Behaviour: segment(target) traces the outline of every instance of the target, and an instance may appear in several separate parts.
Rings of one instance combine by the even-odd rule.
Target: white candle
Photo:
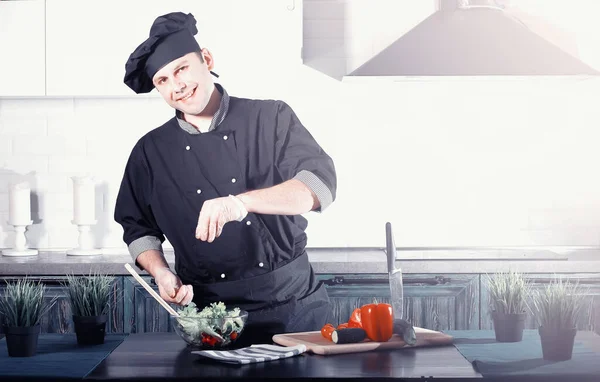
[[[93,179],[88,176],[82,176],[78,177],[72,177],[73,183],[73,219],[75,223],[91,223],[95,222],[95,184]]]
[[[9,194],[9,223],[12,225],[29,225],[31,221],[31,213],[30,209],[31,205],[30,200],[30,187],[28,183],[25,182],[14,184],[10,187]]]

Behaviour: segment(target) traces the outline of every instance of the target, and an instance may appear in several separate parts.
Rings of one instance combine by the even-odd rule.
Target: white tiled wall
[[[336,77],[353,69],[399,32],[377,20],[389,20],[389,13],[374,8],[380,19],[365,19],[360,11],[367,1],[305,0],[304,51],[306,66],[282,69],[286,76],[263,77],[260,88],[241,83],[227,85],[226,73],[219,73],[232,95],[284,99],[292,105],[304,123],[334,159],[338,170],[338,199],[325,214],[309,214],[309,246],[384,246],[384,222],[393,221],[398,246],[493,245],[598,245],[600,240],[600,183],[598,174],[600,131],[599,126],[600,81],[572,82],[564,80],[438,80],[391,82],[345,82]],[[78,98],[0,99],[0,248],[11,246],[12,232],[6,223],[8,212],[7,186],[13,179],[28,178],[34,186],[33,211],[34,222],[27,235],[31,247],[60,249],[77,245],[77,229],[70,223],[72,211],[71,176],[90,172],[98,179],[96,242],[102,248],[122,247],[120,227],[113,222],[114,203],[124,165],[133,143],[143,134],[172,116],[171,111],[160,98]],[[416,23],[430,12],[431,4],[414,8],[414,13],[401,16]]]

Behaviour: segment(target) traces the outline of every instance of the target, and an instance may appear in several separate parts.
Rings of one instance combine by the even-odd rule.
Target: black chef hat
[[[154,87],[152,80],[157,71],[170,62],[191,52],[199,51],[200,47],[194,37],[197,33],[196,21],[193,15],[179,12],[174,12],[157,17],[151,28],[148,39],[138,46],[130,56],[125,65],[125,72],[124,83],[137,93],[149,93]],[[212,75],[218,76],[211,71]]]

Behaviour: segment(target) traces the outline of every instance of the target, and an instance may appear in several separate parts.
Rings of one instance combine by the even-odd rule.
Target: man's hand
[[[167,303],[174,303],[183,306],[187,305],[193,300],[193,289],[191,285],[182,285],[181,279],[168,268],[163,267],[158,269],[155,273],[154,277],[159,289],[160,295]]]
[[[247,216],[247,211],[241,201],[230,195],[231,196],[217,198],[205,201],[200,212],[196,232],[196,238],[204,241],[213,242],[216,237],[219,237],[225,224],[232,221],[240,221]]]

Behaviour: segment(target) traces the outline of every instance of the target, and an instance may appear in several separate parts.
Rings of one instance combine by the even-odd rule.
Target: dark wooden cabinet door
[[[475,274],[404,274],[404,316],[416,326],[435,330],[454,329],[493,329],[493,324],[489,313],[488,304],[489,296],[486,276]],[[164,332],[173,330],[168,314],[132,276],[117,276],[112,291],[107,332]],[[317,277],[327,285],[328,292],[333,304],[334,325],[347,321],[353,309],[376,300],[380,302],[389,302],[390,293],[387,275],[375,274],[322,274]],[[35,280],[41,280],[47,288],[47,299],[57,297],[57,301],[50,311],[43,317],[41,324],[43,333],[73,333],[72,315],[66,289],[62,284],[66,278],[57,276],[30,276]],[[585,304],[579,317],[578,328],[582,330],[593,330],[600,334],[600,274],[568,274],[561,277],[579,282],[586,292]],[[528,274],[535,289],[544,288],[554,276],[549,274]],[[525,327],[535,329],[538,325],[531,310]],[[4,294],[6,281],[19,278],[6,276],[0,279],[0,295]],[[157,290],[156,286],[151,283],[151,277],[143,276],[145,280]]]
[[[416,326],[437,330],[450,329],[477,329],[479,325],[479,303],[478,290],[479,282],[478,275],[405,275],[404,300],[404,309],[406,317]],[[327,284],[328,292],[333,304],[333,313],[336,325],[347,320],[354,308],[374,301],[389,302],[390,293],[387,275],[348,275],[318,275],[318,278]],[[136,332],[164,332],[173,330],[168,314],[141,285],[131,277],[124,277],[124,322],[125,331]],[[151,282],[151,277],[145,276],[144,280],[157,289]]]
[[[173,329],[169,313],[132,277],[123,277],[124,289],[124,323],[125,331],[133,333],[150,332],[171,332]],[[158,294],[158,288],[155,284],[151,282],[152,277],[148,276],[141,276]],[[176,310],[180,307],[174,304],[169,304]]]
[[[73,333],[74,331],[71,308],[68,296],[67,288],[62,283],[66,282],[66,277],[54,276],[32,276],[31,279],[35,281],[40,280],[46,288],[45,300],[50,301],[54,298],[57,298],[51,309],[43,316],[40,324],[42,333]],[[123,332],[123,317],[122,310],[123,306],[121,297],[122,291],[122,277],[116,277],[113,285],[108,320],[106,328],[107,332]],[[14,281],[22,277],[4,277],[0,279],[0,295],[4,295],[7,281]]]
[[[526,277],[530,282],[533,290],[540,290],[544,288],[557,277],[562,277],[563,280],[569,280],[573,282],[577,282],[586,295],[583,306],[581,310],[577,324],[578,329],[583,330],[591,330],[600,334],[600,274],[563,274],[559,275],[547,274],[527,274]],[[481,296],[482,312],[481,317],[482,329],[493,329],[493,321],[490,316],[488,279],[486,275],[481,275]],[[535,314],[535,309],[531,296],[527,300],[527,309],[528,317],[524,326],[529,329],[537,329],[539,326]]]
[[[404,274],[403,278],[404,310],[404,318],[416,326],[434,330],[478,329],[479,325],[479,275],[468,275],[446,274],[442,275],[424,274]],[[318,275],[319,279],[327,285],[328,293],[333,304],[333,314],[335,318],[335,325],[347,321],[353,309],[374,301],[389,303],[390,295],[389,283],[387,275],[346,274],[342,275]]]

